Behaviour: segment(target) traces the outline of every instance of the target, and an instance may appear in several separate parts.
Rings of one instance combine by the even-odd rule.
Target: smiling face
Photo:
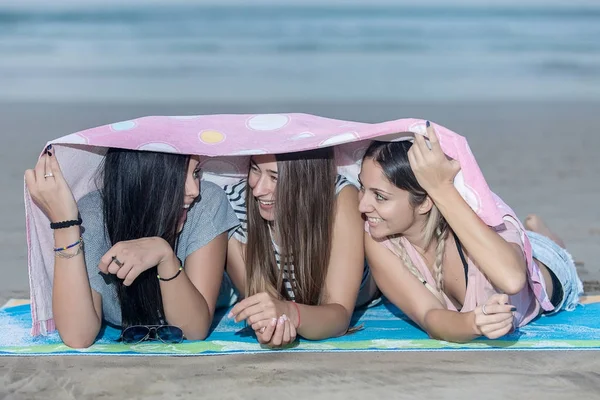
[[[278,175],[277,162],[274,155],[260,155],[251,157],[250,165],[250,169],[248,177],[248,184],[252,192],[253,197],[258,204],[260,214],[263,219],[271,222],[275,220],[275,207],[276,201],[275,197]]]
[[[421,223],[423,217],[410,203],[410,192],[400,189],[390,182],[384,174],[382,168],[371,158],[364,158],[359,176],[361,187],[359,195],[359,211],[364,214],[367,219],[370,233],[373,238],[379,239],[399,234],[404,235],[413,227]]]
[[[200,193],[200,185],[201,171],[198,156],[191,156],[188,163],[185,186],[184,202],[183,203],[183,212],[178,227],[178,232],[181,232],[187,218],[187,214],[190,207],[196,200]]]

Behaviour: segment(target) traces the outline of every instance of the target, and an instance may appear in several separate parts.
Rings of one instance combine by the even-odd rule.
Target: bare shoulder
[[[358,210],[358,189],[352,185],[347,185],[340,191],[336,198],[336,211],[349,212],[353,214],[360,214]]]
[[[364,231],[364,239],[365,251],[367,252],[367,256],[370,257],[377,258],[382,257],[386,259],[386,261],[392,261],[397,264],[404,265],[401,259],[395,255],[392,251],[379,241],[375,240],[369,233],[370,232]]]

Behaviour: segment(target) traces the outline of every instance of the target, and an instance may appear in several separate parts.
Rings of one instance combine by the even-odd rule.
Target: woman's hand
[[[256,331],[267,327],[273,318],[277,319],[283,315],[294,316],[296,310],[290,307],[290,302],[281,300],[274,298],[266,292],[262,292],[254,295],[242,300],[234,306],[228,315],[229,318],[233,318],[237,322],[245,320]],[[299,319],[295,317],[295,322]]]
[[[483,306],[479,306],[474,310],[475,318],[475,322],[477,333],[491,339],[496,339],[505,335],[512,330],[514,318],[513,311],[516,311],[516,308],[508,303],[508,296],[505,294],[493,294]]]
[[[144,271],[155,266],[160,268],[160,264],[170,261],[179,263],[179,261],[174,261],[176,257],[170,245],[163,239],[159,237],[151,237],[119,242],[112,247],[101,259],[98,267],[104,274],[112,274],[123,280],[123,284],[127,286],[131,285],[136,278]]]
[[[252,328],[256,333],[259,342],[265,344],[276,347],[288,344],[295,341],[298,317],[296,314],[296,308],[290,306],[290,302],[277,299],[274,298],[266,292],[262,292],[247,298],[241,301],[233,307],[228,316],[238,322],[245,320]]]
[[[38,161],[34,169],[25,170],[25,181],[33,200],[52,223],[70,220],[76,220],[78,217],[78,208],[71,190],[64,177],[55,156],[52,154],[53,150],[50,144]]]
[[[282,316],[277,319],[274,318],[270,320],[267,326],[256,331],[255,333],[259,342],[260,343],[272,348],[284,347],[294,342],[297,335],[296,327],[284,313]]]
[[[431,149],[429,148],[423,135],[415,134],[415,140],[408,152],[408,156],[411,168],[416,177],[418,182],[425,191],[429,193],[448,186],[452,186],[455,177],[460,169],[460,165],[456,160],[448,159],[441,149],[437,135],[434,129],[428,121],[427,124],[427,132]]]

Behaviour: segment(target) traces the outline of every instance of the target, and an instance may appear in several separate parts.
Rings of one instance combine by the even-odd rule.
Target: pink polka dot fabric
[[[425,120],[401,119],[378,123],[365,123],[332,119],[308,114],[281,114],[170,116],[151,116],[118,122],[78,132],[50,141],[67,180],[77,200],[96,188],[94,178],[106,149],[112,147],[138,150],[200,155],[204,178],[222,186],[246,175],[250,155],[285,153],[334,146],[338,171],[356,183],[362,155],[371,140],[410,140],[416,134],[425,134]],[[52,251],[53,241],[48,220],[32,201],[25,187],[26,223],[28,246],[28,262],[32,302],[33,334],[43,334],[54,329],[52,317],[51,296],[54,256]],[[461,169],[454,183],[465,200],[487,225],[496,226],[503,224],[503,216],[515,214],[500,199],[491,192],[464,137],[459,135],[440,125],[432,124],[439,136],[441,147],[448,156],[459,161]],[[528,241],[525,246],[531,263],[530,246]]]

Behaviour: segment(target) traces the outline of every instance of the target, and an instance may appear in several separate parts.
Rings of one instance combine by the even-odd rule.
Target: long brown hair
[[[266,291],[277,298],[290,299],[283,283],[283,269],[293,264],[295,280],[290,279],[296,302],[303,304],[315,305],[320,303],[330,258],[335,210],[335,181],[337,175],[332,148],[326,148],[301,152],[276,155],[278,172],[278,180],[275,193],[276,207],[273,227],[278,236],[281,264],[281,268],[277,268],[269,225],[260,215],[258,205],[249,186],[246,191],[246,198],[248,225],[248,238],[245,251],[246,269],[246,292],[247,296]]]

